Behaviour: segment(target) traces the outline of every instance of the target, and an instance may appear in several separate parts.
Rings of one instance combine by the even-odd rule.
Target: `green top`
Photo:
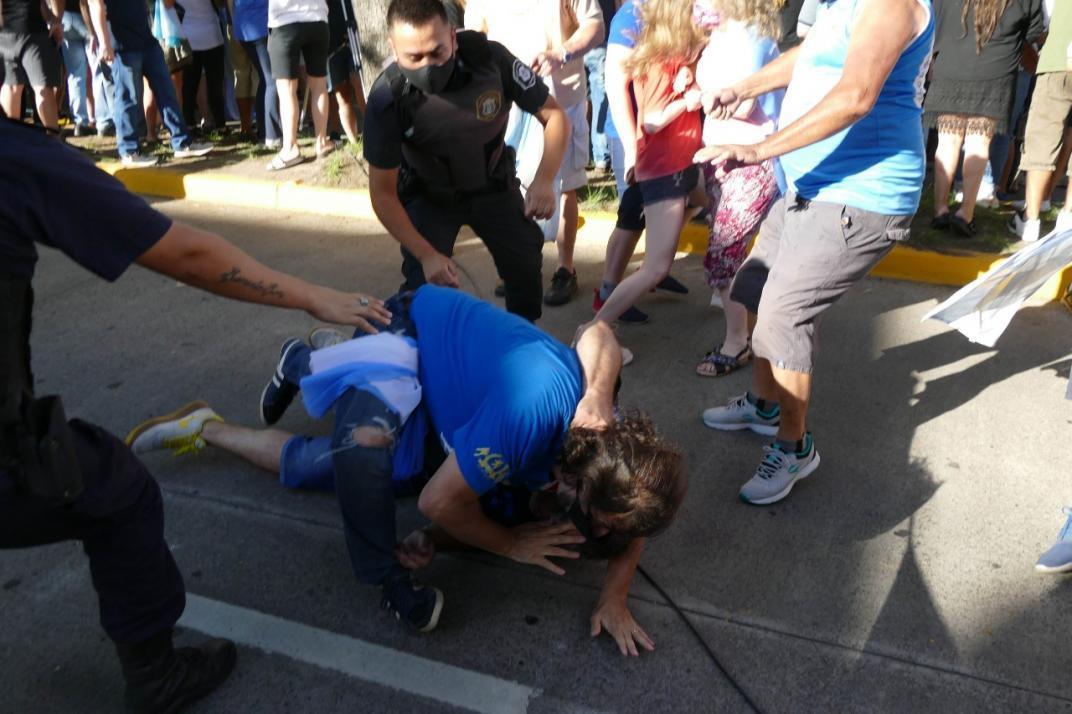
[[[1072,2],[1056,2],[1053,11],[1049,26],[1049,33],[1041,52],[1036,74],[1068,71],[1068,67],[1066,57],[1069,45],[1072,41]]]

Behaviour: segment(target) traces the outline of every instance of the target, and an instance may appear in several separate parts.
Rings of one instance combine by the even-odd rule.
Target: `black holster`
[[[36,399],[32,392],[32,378],[29,362],[29,338],[33,296],[29,281],[0,275],[0,468],[13,474],[22,491],[30,497],[54,505],[70,503],[81,495],[83,488],[81,471],[73,435],[67,422],[61,399],[57,395]]]

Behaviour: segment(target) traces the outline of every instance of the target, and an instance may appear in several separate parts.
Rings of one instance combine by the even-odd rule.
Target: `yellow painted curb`
[[[118,162],[100,162],[98,166],[118,179],[132,192],[151,196],[202,201],[208,203],[296,212],[310,212],[318,215],[376,220],[367,189],[335,189],[308,185],[292,181],[271,181],[243,178],[217,173],[188,173],[176,168],[123,169]],[[980,253],[953,255],[898,245],[872,271],[872,276],[952,286],[962,286],[976,279],[1006,257]],[[614,227],[616,216],[608,212],[586,213],[578,237],[604,241]],[[679,251],[701,255],[706,251],[708,236],[706,226],[689,223],[681,232]],[[1033,298],[1033,302],[1057,300],[1063,297],[1072,283],[1072,265],[1049,281]]]

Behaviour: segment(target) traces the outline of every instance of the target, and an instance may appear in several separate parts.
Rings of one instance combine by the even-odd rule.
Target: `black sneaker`
[[[114,137],[116,134],[115,126],[110,124],[96,130],[99,137]]]
[[[962,216],[954,214],[951,220],[951,227],[954,233],[963,238],[974,238],[977,232],[976,220],[966,221]]]
[[[211,639],[196,647],[173,648],[170,629],[143,642],[133,645],[118,645],[117,649],[126,682],[125,703],[127,711],[157,714],[173,714],[217,689],[233,671],[238,653],[233,642],[222,639]]]
[[[617,320],[617,322],[638,325],[647,323],[650,319],[648,315],[634,306],[630,306]],[[598,313],[605,301],[600,297],[599,288],[594,290],[593,306],[593,313]]]
[[[303,343],[298,338],[288,338],[280,348],[280,355],[273,375],[262,392],[259,405],[259,412],[261,423],[269,427],[279,421],[299,391],[299,387],[285,379],[283,371],[284,364],[292,350]]]
[[[437,626],[444,603],[444,596],[438,588],[427,588],[414,584],[407,573],[386,582],[383,586],[383,597],[381,608],[391,611],[399,621],[404,622],[421,632],[429,632]]]
[[[575,297],[578,291],[576,272],[559,267],[552,277],[550,286],[544,296],[544,304],[551,306],[558,306],[566,304]]]
[[[689,290],[688,287],[670,275],[668,275],[654,287],[656,289],[678,294],[688,294]]]
[[[90,136],[93,132],[92,128],[87,124],[77,123],[74,128],[73,135],[76,137],[81,137]]]

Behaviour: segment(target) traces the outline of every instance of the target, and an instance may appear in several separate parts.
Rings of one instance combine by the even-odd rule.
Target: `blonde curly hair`
[[[636,49],[626,63],[626,67],[633,77],[643,76],[666,65],[689,65],[695,62],[707,41],[704,31],[694,23],[692,18],[693,0],[647,0],[641,6],[642,29],[637,39]]]
[[[706,3],[719,12],[725,19],[734,20],[753,28],[761,35],[772,38],[777,38],[780,34],[780,13],[784,4],[784,0],[698,0]]]

